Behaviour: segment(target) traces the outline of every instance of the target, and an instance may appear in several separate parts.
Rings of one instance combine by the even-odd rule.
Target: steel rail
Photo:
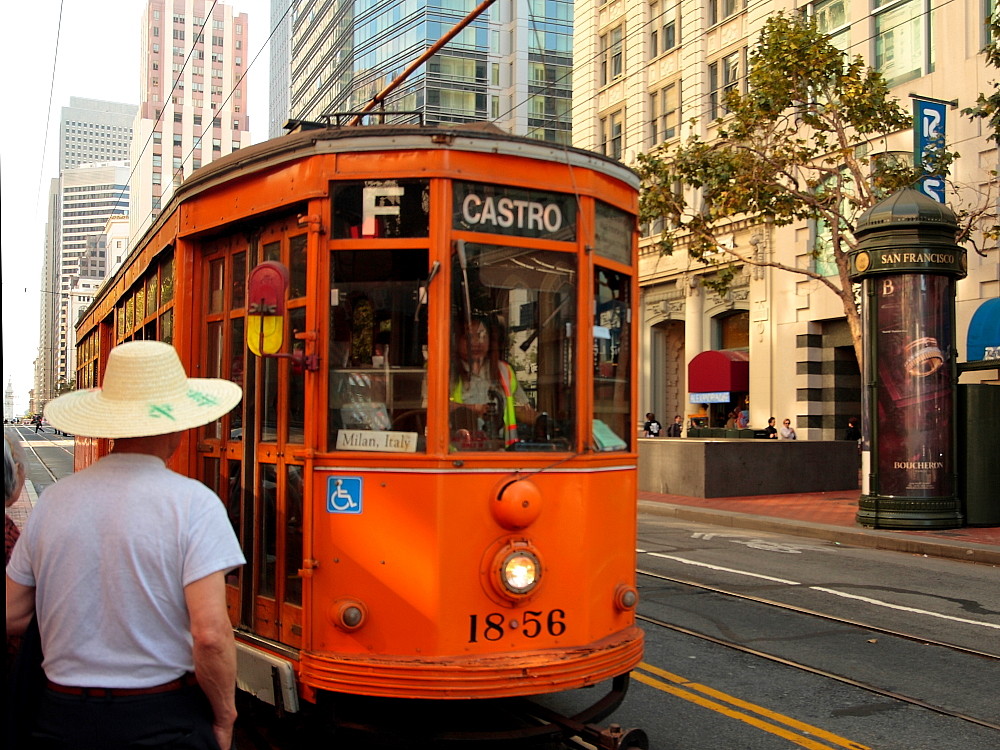
[[[983,727],[1000,731],[1000,725],[955,711],[840,675],[690,629],[637,613],[636,619],[665,629],[712,643],[844,684],[881,696],[890,698],[949,717],[956,718]],[[939,646],[960,652],[994,660],[1000,660],[996,655],[989,654],[892,631],[884,628],[872,627],[854,621],[768,600],[656,574],[636,569],[638,574],[710,591],[795,612],[814,616],[826,620],[858,627],[876,632],[930,645]]]
[[[722,588],[678,578],[636,569],[637,574],[725,595],[730,597],[770,606],[788,611],[808,615],[836,623],[857,627],[877,633],[896,637],[925,645],[937,646],[961,653],[1000,662],[1000,655],[942,642],[873,625],[858,621],[756,596],[730,591]]]

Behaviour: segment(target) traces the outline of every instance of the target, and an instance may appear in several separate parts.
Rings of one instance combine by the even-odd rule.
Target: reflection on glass
[[[626,450],[631,443],[633,432],[631,428],[630,317],[630,276],[596,266],[594,284],[594,412],[593,439],[596,450]]]
[[[227,467],[226,477],[227,481],[226,487],[219,494],[226,508],[228,517],[237,536],[242,541],[242,531],[241,527],[242,511],[242,462],[235,460],[226,461]],[[227,583],[236,585],[243,568],[237,568],[227,574]]]
[[[258,593],[263,596],[274,597],[277,556],[276,540],[277,506],[277,491],[276,466],[262,463],[259,468],[260,476],[259,498],[261,504],[259,518],[260,539],[262,560],[258,568]]]
[[[286,603],[298,605],[302,604],[302,579],[297,575],[303,561],[302,552],[303,474],[303,467],[289,464],[286,468],[285,499],[285,590],[284,599]]]
[[[230,343],[231,351],[230,358],[229,379],[243,389],[244,383],[245,355],[246,351],[244,332],[244,317],[237,317],[230,321],[231,328]],[[230,440],[243,440],[243,426],[242,417],[243,404],[242,399],[229,414],[229,422]]]
[[[173,300],[174,276],[174,261],[172,254],[164,260],[160,267],[161,301],[161,305]]]
[[[222,377],[223,335],[223,323],[219,321],[208,322],[206,337],[206,345],[207,349],[205,367],[205,377],[214,378]],[[205,425],[202,429],[202,436],[208,438],[218,438],[220,434],[221,418]]]
[[[423,449],[426,406],[425,401],[426,350],[427,342],[426,291],[428,272],[428,254],[426,250],[368,250],[360,251],[334,251],[331,255],[331,310],[329,352],[329,388],[328,449],[389,449],[407,452]]]
[[[290,369],[288,387],[286,412],[287,418],[288,441],[294,443],[304,443],[305,385],[305,371],[303,366],[292,361],[284,360]],[[290,309],[289,314],[291,329],[290,343],[293,354],[298,353],[304,355],[305,341],[295,338],[295,334],[305,331],[305,307]]]
[[[208,313],[217,313],[222,311],[224,306],[224,289],[223,285],[224,275],[224,259],[220,258],[210,262],[208,271],[209,275],[208,284],[209,300]]]
[[[231,309],[240,309],[244,307],[245,303],[247,272],[246,266],[247,260],[247,256],[246,252],[240,252],[233,255],[232,264]]]
[[[303,234],[289,239],[290,257],[289,269],[290,279],[290,288],[289,297],[293,299],[304,297],[306,293],[307,269],[307,256],[306,252],[307,236]]]
[[[576,267],[573,254],[502,246],[466,243],[455,246],[452,265],[451,373],[448,398],[451,450],[508,450],[531,451],[570,450],[574,439],[574,331]]]
[[[260,438],[262,442],[277,442],[278,410],[278,366],[279,360],[275,358],[265,358],[260,360],[262,381],[260,390],[262,399],[261,409]]]

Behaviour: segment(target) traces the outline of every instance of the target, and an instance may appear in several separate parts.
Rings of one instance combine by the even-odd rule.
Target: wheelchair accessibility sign
[[[340,476],[332,476],[328,478],[327,501],[327,513],[356,514],[362,513],[362,477]]]

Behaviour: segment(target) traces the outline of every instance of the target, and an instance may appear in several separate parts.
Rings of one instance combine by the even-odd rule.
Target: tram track
[[[637,613],[635,618],[650,625],[701,640],[788,667],[854,687],[879,696],[897,700],[945,716],[962,720],[983,727],[1000,731],[1000,724],[966,714],[824,669],[763,651],[732,641],[668,622],[661,619]],[[638,575],[657,580],[708,592],[838,624],[861,629],[869,632],[892,637],[1000,663],[1000,656],[969,648],[901,632],[760,597],[731,591],[718,587],[643,570],[635,569]]]
[[[45,440],[50,444],[45,447],[57,448],[72,457],[74,452],[45,433],[32,433],[30,428],[24,428],[35,437],[30,440],[26,439],[21,427],[15,427],[16,432],[21,441],[22,448],[29,452],[48,476],[52,482],[56,482],[59,478],[42,455],[38,451],[35,444],[41,440]],[[66,437],[61,437],[62,440],[71,439]]]

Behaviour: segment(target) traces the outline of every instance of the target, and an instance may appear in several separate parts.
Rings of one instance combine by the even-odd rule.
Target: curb
[[[908,532],[897,532],[860,528],[853,529],[837,526],[705,508],[699,508],[640,499],[638,505],[640,512],[684,520],[742,529],[788,533],[808,538],[820,539],[858,547],[870,548],[958,560],[996,566],[1000,566],[1000,547],[996,546],[917,537]]]

